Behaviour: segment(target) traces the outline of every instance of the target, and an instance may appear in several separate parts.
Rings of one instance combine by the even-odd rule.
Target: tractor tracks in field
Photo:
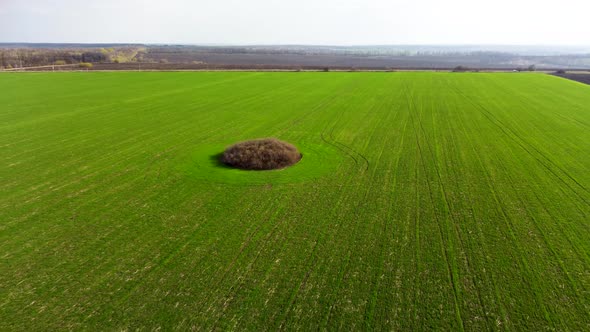
[[[474,208],[475,204],[471,195],[467,195],[465,198],[467,202],[467,208],[471,213],[471,219],[475,224],[479,237],[480,245],[486,249],[482,252],[489,252],[485,237],[482,235],[483,231],[477,222],[476,213]],[[501,314],[501,317],[505,322],[508,316],[506,308],[501,301],[496,281],[492,273],[489,277],[489,282],[492,286],[494,296],[496,304]],[[485,308],[484,301],[479,290],[478,284],[486,282],[484,280],[478,282],[478,278],[473,278],[472,282],[477,291],[478,300],[481,308]],[[465,244],[469,241],[464,241],[464,238],[455,223],[456,234],[463,248],[468,248],[472,251],[478,251],[472,249],[472,246]],[[469,277],[475,275],[471,261],[466,253],[463,254],[466,262]],[[465,129],[465,124],[461,116],[456,123],[459,130],[465,137],[469,137]],[[487,313],[484,312],[483,315],[488,323],[492,326],[497,323],[490,320],[491,316]],[[451,168],[455,178],[460,178],[456,167]],[[473,153],[477,155],[477,151],[474,146],[473,142],[469,141],[469,145],[472,149]],[[493,265],[488,256],[484,255],[483,256],[488,265]],[[454,140],[457,139],[455,132],[456,131],[450,130],[451,136]],[[471,188],[472,184],[468,182],[467,188]],[[466,221],[467,217],[463,216],[463,221]],[[456,189],[460,190],[459,185]]]
[[[587,112],[587,105],[579,104],[575,99],[569,98],[565,96],[560,94],[556,95],[555,90],[542,86],[536,85],[536,89],[540,95],[546,94],[551,95],[553,99],[560,100],[561,102],[568,103],[572,108],[582,112]],[[510,95],[516,95],[521,96],[527,98],[521,102],[527,101],[529,106],[533,103],[539,105],[540,101],[535,99],[531,100],[526,94],[522,93],[517,90],[510,89],[494,80],[492,82],[496,88],[505,92]],[[565,120],[573,122],[581,126],[586,128],[590,128],[590,123],[585,122],[578,119],[566,116],[559,112],[559,110],[553,110],[552,114],[556,115],[560,117]],[[583,85],[586,87],[588,85]]]
[[[369,169],[370,163],[366,156],[354,149],[350,146],[338,141],[334,137],[334,132],[336,125],[340,119],[340,116],[329,131],[326,127],[320,134],[320,137],[323,142],[335,148],[351,158],[356,165],[362,168],[363,173]],[[302,123],[306,119],[319,112],[326,109],[326,107],[343,96],[355,90],[358,86],[359,82],[355,80],[344,87],[340,90],[335,91],[333,94],[324,98],[310,111],[295,119],[279,133],[289,132],[294,127]]]
[[[541,151],[533,145],[529,143],[514,130],[501,121],[481,103],[468,96],[462,91],[454,85],[451,85],[458,94],[482,112],[482,114],[506,136],[519,145],[523,150],[540,164],[568,188],[586,205],[590,207],[590,202],[584,197],[567,181],[561,176],[551,167],[547,165],[551,165],[562,173],[586,193],[590,195],[590,191],[570,174]],[[583,215],[587,213],[578,208]],[[532,152],[535,151],[537,155]]]
[[[323,240],[326,234],[322,233],[318,237],[315,242],[309,259],[310,263],[302,279],[289,298],[288,305],[280,321],[281,321],[278,330],[284,330],[288,317],[288,315],[292,310],[302,289],[304,289],[311,275],[319,266],[317,251],[318,246]],[[339,277],[335,292],[339,291],[341,282],[346,278],[346,273],[352,254],[352,250],[349,248],[345,260],[346,263],[342,269],[342,273]],[[358,236],[358,231],[356,231],[360,225],[360,209],[355,209],[353,220],[357,220],[354,233],[356,239]],[[332,303],[322,325],[325,327],[331,316],[332,308],[334,307],[334,303]],[[362,165],[354,155],[343,150],[340,150],[345,153],[355,161],[355,165]],[[340,208],[343,200],[339,199],[338,204],[335,204],[332,210],[332,213]],[[360,184],[347,184],[340,187],[346,188],[351,187],[361,188]],[[343,222],[339,222],[338,230],[334,233],[336,234],[343,229]],[[368,169],[368,159],[362,171],[364,174]],[[351,176],[347,178],[349,182],[357,178]],[[338,147],[330,142],[325,140],[325,143]],[[363,197],[366,198],[370,189],[367,190]]]
[[[393,195],[389,192],[387,203],[387,211],[379,228],[381,232],[380,237],[378,268],[373,275],[373,281],[371,289],[371,297],[369,303],[366,308],[364,313],[365,325],[368,330],[374,328],[374,319],[377,306],[379,291],[382,286],[382,276],[386,275],[383,273],[386,263],[386,251],[387,241],[391,235],[387,229],[391,220],[392,212],[395,199]],[[395,99],[392,92],[391,99],[384,103],[388,115],[381,121],[384,123],[391,123],[389,117],[395,113],[395,115],[391,121],[395,121],[402,113],[401,103],[395,104],[392,102],[402,100],[401,95],[403,92]],[[387,164],[386,169],[398,170],[399,166],[404,144],[406,134],[409,121],[409,117],[406,117],[400,137],[399,147],[396,158]],[[380,164],[382,156],[389,144],[393,139],[390,134],[385,136],[380,145],[382,147],[376,164]],[[397,172],[393,172],[392,177],[389,181],[384,181],[387,185],[391,185],[393,191],[397,183]],[[377,173],[377,168],[372,171]]]
[[[517,198],[519,204],[530,219],[531,224],[540,236],[539,236],[546,249],[554,259],[552,261],[556,262],[557,266],[568,282],[575,296],[580,297],[580,286],[586,293],[587,289],[584,285],[580,285],[572,278],[570,273],[566,268],[562,260],[559,256],[556,249],[549,240],[549,237],[541,227],[534,213],[531,212],[529,206],[523,199],[514,185],[515,181],[510,177],[509,186],[512,190]],[[489,175],[478,154],[476,153],[481,166],[485,173],[497,201],[507,222],[510,222],[509,230],[511,236],[514,236],[514,231],[513,223],[502,205],[500,200],[492,183]],[[588,254],[581,255],[577,247],[573,243],[569,236],[565,234],[562,228],[556,223],[558,229],[572,247],[577,255],[583,260],[588,258]],[[534,291],[536,297],[540,306],[541,306],[547,320],[551,323],[554,323],[549,318],[548,312],[541,300],[545,297]],[[524,256],[520,254],[525,270],[530,273],[528,264]],[[541,204],[543,210],[555,220],[551,213],[544,204]],[[540,202],[542,202],[537,192],[533,191],[535,198]],[[584,309],[576,301],[576,306],[578,310],[584,311]],[[516,242],[516,238],[514,238],[515,245],[519,251],[523,251]],[[528,154],[534,157],[525,147],[519,144]],[[509,173],[505,166],[501,164],[501,167],[508,175]],[[541,152],[529,144],[534,149],[541,154]],[[495,119],[497,118],[490,113],[490,116]],[[515,132],[514,134],[524,142]],[[553,174],[559,178],[557,174]]]
[[[280,330],[284,329],[286,322],[293,307],[297,301],[301,291],[304,290],[310,277],[319,265],[318,258],[318,249],[324,241],[324,237],[328,236],[324,233],[320,233],[314,240],[309,257],[305,260],[309,263],[302,278],[301,279],[290,295],[287,306],[285,308],[279,320],[280,322],[278,329]],[[270,232],[261,243],[261,247],[253,261],[248,264],[248,270],[244,273],[249,273],[249,272],[262,253],[264,248],[273,244],[279,241],[277,237],[272,243],[270,240],[284,223],[287,218],[284,218],[274,226]],[[332,212],[337,211],[343,200],[339,199],[338,204],[334,205]],[[310,201],[316,201],[321,192],[317,190],[315,195]],[[358,185],[343,185],[338,188],[343,188],[358,187]],[[235,291],[243,286],[245,278],[242,278],[242,281]],[[220,315],[215,324],[216,328],[221,317]],[[229,303],[233,302],[234,298],[231,298]],[[224,305],[224,309],[229,306]],[[268,269],[272,269],[271,265]],[[352,177],[348,179],[351,181]]]
[[[459,226],[465,223],[466,219],[462,214],[463,218],[458,217],[453,213],[456,209],[449,196],[447,188],[444,183],[440,168],[436,164],[435,166],[437,177],[442,191],[445,204],[449,218],[452,222],[454,233],[460,246],[458,259],[463,261],[465,267],[468,273],[469,279],[476,294],[479,306],[479,311],[482,316],[484,316],[489,324],[490,322],[484,310],[485,306],[480,290],[481,288],[475,275],[473,263],[469,256],[465,251],[466,248],[471,249],[464,237],[464,235]],[[457,167],[450,167],[450,171],[455,179],[460,179],[460,176],[457,172]],[[450,141],[453,142],[457,140],[456,134],[454,130],[450,130]],[[434,160],[436,157],[435,153],[432,149],[432,144],[427,144],[430,153]],[[432,110],[435,110],[435,105],[434,101],[431,101]],[[433,125],[436,128],[434,117],[434,113],[432,113]],[[424,133],[424,129],[421,122],[419,123]],[[464,286],[468,291],[470,287]],[[445,102],[445,106],[449,106]],[[451,183],[448,187],[452,187]],[[462,219],[461,221],[456,219]]]
[[[528,278],[533,279],[531,269],[523,253],[524,252],[517,238],[515,229],[514,222],[507,212],[498,192],[491,175],[488,169],[484,163],[479,153],[477,153],[475,145],[471,142],[470,144],[473,150],[479,164],[484,173],[487,184],[491,191],[495,204],[498,207],[498,211],[501,215],[506,227],[509,238],[511,239],[518,254],[518,262],[520,268]],[[548,323],[552,324],[552,322],[549,318],[549,314],[540,294],[534,289],[532,289],[533,295],[543,314]],[[468,99],[461,91],[457,91],[458,95],[466,99]],[[505,307],[503,303],[499,306],[505,312]],[[511,184],[512,189],[516,194],[517,192],[513,184]],[[449,84],[453,89],[458,90],[455,86]],[[499,295],[496,288],[496,296],[499,300]]]
[[[495,185],[488,170],[478,154],[476,154],[479,163],[485,174],[486,181],[492,193],[492,195],[497,206],[508,231],[508,235],[515,247],[518,254],[519,267],[529,279],[532,276],[530,267],[523,253],[524,251],[520,245],[515,232],[514,222],[506,210]],[[540,306],[544,316],[550,323],[551,321],[548,317],[548,312],[546,307],[541,299],[541,295],[533,289],[533,293],[537,303]]]
[[[119,307],[138,291],[142,287],[149,281],[149,278],[163,269],[174,259],[179,255],[185,251],[188,246],[192,243],[201,226],[206,222],[206,218],[200,218],[190,230],[189,236],[175,244],[166,254],[161,256],[149,270],[138,278],[136,282],[127,289],[123,290],[117,300],[113,302],[117,303],[113,307]],[[195,209],[194,215],[200,209]]]
[[[352,84],[345,87],[342,91],[338,91],[323,98],[309,111],[291,121],[291,123],[284,128],[280,133],[288,132],[294,127],[300,124],[307,118],[317,113],[336,100],[343,94],[353,90],[357,84]]]
[[[331,293],[335,294],[326,299],[330,304],[326,314],[320,325],[320,329],[325,329],[333,317],[334,309],[338,306],[339,294],[342,288],[342,284],[346,281],[350,274],[349,267],[354,255],[353,248],[349,245],[347,249],[339,275]],[[320,264],[317,251],[319,244],[325,241],[326,234],[320,234],[317,239],[310,255],[310,264],[297,288],[294,291],[289,300],[289,304],[280,321],[279,330],[283,330],[287,321],[289,312],[291,312],[301,292],[307,284],[310,277]],[[324,142],[333,146],[339,149],[350,157],[354,161],[356,166],[362,167],[361,171],[363,175],[369,170],[370,164],[369,160],[362,154],[348,146],[339,142],[334,139],[334,131],[342,117],[339,117],[330,129],[326,129],[321,133],[321,137]],[[354,239],[351,244],[357,243],[360,236],[359,228],[362,226],[362,209],[357,207],[353,210],[354,215],[351,219],[355,223],[348,225],[353,229]],[[362,187],[364,191],[362,194],[362,199],[358,201],[359,206],[362,206],[369,196],[371,192],[371,187]],[[368,304],[365,315],[366,323],[370,323],[374,307]],[[344,222],[338,222],[338,229],[330,236],[335,237],[345,229]],[[382,143],[381,150],[377,157],[379,161],[387,148],[387,144]],[[339,206],[344,201],[341,199],[334,206],[332,212],[340,210]],[[369,183],[375,177],[377,169],[373,168],[370,176]],[[361,188],[360,184],[346,184],[340,187],[356,187]],[[388,109],[387,120],[393,115],[399,114]],[[360,179],[358,177],[349,176],[347,182]],[[390,100],[385,100],[383,104],[387,103]],[[387,136],[382,140],[384,141],[389,137]],[[374,127],[373,132],[377,131]]]
[[[459,288],[451,262],[447,250],[443,245],[449,241],[448,238],[445,242],[445,236],[441,225],[441,221],[437,212],[434,208],[433,210],[439,232],[439,236],[441,243],[441,250],[446,263],[447,276],[453,290],[453,294],[455,313],[457,322],[461,331],[465,330],[464,324],[459,303]],[[414,131],[418,151],[425,175],[425,178],[429,193],[430,199],[433,205],[435,201],[433,189],[433,186],[428,178],[425,159],[424,158],[424,151],[420,142],[418,133],[420,130],[426,139],[425,132],[421,122],[416,120],[414,113],[418,110],[413,99],[409,86],[404,84],[405,95],[410,112],[410,118]],[[448,199],[446,195],[437,165],[434,164],[441,188],[450,219],[452,218],[448,203]],[[432,152],[427,141],[426,145],[434,161],[435,156]],[[415,125],[417,121],[419,125]]]
[[[506,321],[508,315],[506,307],[502,301],[499,292],[498,284],[493,272],[492,270],[489,275],[489,281],[491,284],[493,289],[495,301],[501,313],[503,321]],[[469,204],[469,208],[472,214],[472,218],[476,225],[480,241],[480,245],[484,248],[483,252],[490,252],[487,242],[486,238],[483,234],[483,231],[481,227],[477,222],[476,213],[474,208],[475,204],[471,195],[468,196]],[[478,152],[474,145],[472,141],[469,141],[469,145],[474,155],[477,157],[478,163],[483,170],[483,165],[480,159]],[[465,128],[465,123],[460,116],[460,121],[458,126],[463,133],[465,137],[469,137]],[[483,255],[486,265],[491,266],[493,265],[491,260],[488,255]],[[484,173],[485,173],[487,177],[487,170],[484,169]],[[489,180],[487,179],[489,185]]]
[[[220,303],[222,308],[221,312],[219,312],[212,329],[215,330],[219,329],[218,325],[227,309],[233,304],[236,299],[236,295],[243,288],[246,283],[248,274],[250,274],[255,265],[267,247],[277,243],[278,237],[271,241],[277,231],[285,222],[288,218],[282,218],[278,221],[276,221],[274,225],[266,235],[258,241],[257,251],[254,256],[246,266],[245,271],[238,276],[235,281],[224,294]],[[233,258],[223,272],[221,278],[214,284],[213,289],[217,289],[228,277],[230,272],[238,262],[239,259],[245,251],[254,241],[255,235],[259,233],[263,225],[276,220],[281,214],[284,211],[285,207],[281,205],[274,212],[265,222],[260,223],[243,243],[238,253]],[[277,202],[281,202],[283,197],[281,196],[274,200],[273,204]],[[204,303],[210,302],[210,295]],[[271,265],[267,270],[273,267]]]
[[[308,282],[309,278],[316,268],[320,265],[317,261],[317,248],[323,241],[325,236],[328,236],[324,233],[320,233],[315,241],[308,259],[309,263],[305,271],[306,271],[298,285],[292,292],[290,296],[287,304],[281,316],[278,320],[280,323],[277,330],[284,330],[290,313],[296,303],[302,289],[304,289]],[[341,205],[345,204],[343,197],[340,195],[337,201],[333,206],[330,212],[330,215],[341,209]],[[338,222],[337,228],[333,234],[338,234],[344,227],[344,222]],[[349,185],[347,184],[338,188],[344,188],[357,186],[359,185]],[[347,182],[353,181],[356,177],[347,177]]]
[[[546,233],[540,226],[534,213],[531,212],[529,207],[518,192],[514,184],[515,181],[509,181],[510,187],[515,194],[520,205],[526,214],[530,219],[531,224],[540,236],[542,242],[546,248],[546,249],[553,257],[552,261],[556,262],[558,267],[569,283],[571,288],[576,296],[580,297],[580,295],[578,284],[573,279],[565,267],[562,260],[558,255],[556,250],[549,240],[549,237]],[[569,237],[562,232],[567,241],[571,243]],[[544,204],[542,204],[543,209],[549,214],[550,214]],[[540,201],[537,193],[533,191],[536,198]],[[577,253],[576,247],[573,247]],[[579,309],[584,310],[580,306]],[[506,171],[505,167],[502,168]],[[540,300],[543,296],[538,299]],[[584,290],[586,290],[584,286]]]
[[[379,271],[377,271],[377,276],[372,288],[372,295],[369,302],[366,307],[364,313],[364,324],[369,328],[371,327],[375,306],[377,300],[375,291],[376,292],[379,286]],[[338,294],[341,291],[343,282],[349,277],[350,273],[349,269],[350,263],[354,254],[353,249],[349,246],[342,269],[332,294]],[[321,329],[327,329],[330,321],[333,319],[334,311],[337,307],[337,295],[336,299],[332,300],[329,308],[321,324]],[[353,220],[357,221],[353,231],[354,239],[351,243],[358,243],[360,234],[359,229],[361,225],[361,208],[355,208]],[[390,137],[386,135],[378,146],[381,146],[377,159],[377,164],[379,164],[388,145],[384,142]],[[363,197],[359,202],[366,202],[373,188],[369,186],[364,189]],[[378,170],[372,167],[368,183],[373,183]],[[388,109],[386,118],[381,121],[387,122],[392,115],[396,116],[400,113]],[[384,258],[383,257],[384,246],[382,244],[380,252],[380,270],[382,267]],[[363,172],[367,172],[369,165],[367,159]],[[382,228],[386,228],[387,220],[384,220]],[[372,137],[377,129],[376,125],[370,137]],[[384,100],[383,105],[387,105],[388,100]],[[384,231],[382,236],[387,236]],[[397,162],[400,162],[398,157]],[[360,203],[361,206],[365,203]],[[368,145],[369,140],[366,141]]]
[[[341,122],[342,116],[341,111],[337,111],[339,116],[333,124],[330,129],[326,128],[320,133],[320,137],[323,142],[332,146],[340,151],[346,155],[353,160],[355,165],[361,168],[361,173],[366,173],[370,167],[370,163],[367,157],[363,154],[352,148],[351,146],[341,142],[337,141],[334,136],[334,132],[337,125],[340,120]]]
[[[335,126],[332,126],[332,129],[326,135],[326,131],[319,134],[323,142],[332,146],[340,151],[346,155],[353,160],[355,165],[361,168],[361,173],[365,173],[369,170],[370,164],[369,160],[362,154],[351,147],[343,143],[339,142],[334,138],[333,134]]]
[[[334,132],[336,127],[337,122],[336,121],[329,131],[327,129],[321,132],[320,135],[321,139],[326,143],[334,147],[349,157],[353,160],[356,166],[361,168],[361,173],[366,173],[369,169],[370,163],[367,157],[363,154],[354,149],[350,146],[341,142],[337,141],[334,136]]]

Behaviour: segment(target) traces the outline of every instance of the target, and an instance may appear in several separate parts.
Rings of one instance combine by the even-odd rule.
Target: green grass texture
[[[0,75],[0,331],[69,330],[316,330],[485,331],[489,330],[574,331],[590,330],[590,86],[539,73],[393,73],[133,72],[89,73],[6,73]],[[272,171],[244,171],[223,167],[214,157],[238,141],[272,136],[296,145],[304,158],[291,168]]]

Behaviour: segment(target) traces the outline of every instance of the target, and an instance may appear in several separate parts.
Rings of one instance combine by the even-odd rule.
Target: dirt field
[[[587,84],[590,84],[590,72],[586,73],[571,73],[561,74],[557,74],[555,75],[561,77],[565,78],[579,82]]]

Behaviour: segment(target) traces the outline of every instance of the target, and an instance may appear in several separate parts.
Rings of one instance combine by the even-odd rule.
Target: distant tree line
[[[320,69],[326,66],[356,68],[369,67],[374,68],[381,67],[453,69],[458,72],[486,68],[502,68],[519,71],[534,71],[538,68],[590,68],[590,55],[530,56],[523,56],[499,52],[458,50],[451,47],[433,48],[415,48],[369,46],[349,47],[327,46],[231,46],[217,47],[213,46],[171,45],[102,45],[96,44],[89,46],[65,44],[53,47],[33,46],[0,43],[0,68],[20,68],[53,65],[77,65],[81,63],[106,64],[121,64],[129,63],[133,65],[152,63],[163,65],[170,64],[192,64],[215,63],[227,66],[235,65],[254,68],[258,65],[311,66],[316,66]],[[533,63],[537,65],[528,66]]]
[[[94,51],[81,52],[59,51],[44,51],[26,50],[20,49],[18,50],[0,50],[0,67],[7,68],[16,68],[47,65],[58,64],[75,64],[84,62],[89,63],[96,63],[109,62],[109,59],[106,54]]]
[[[15,49],[4,49],[0,48],[0,68],[19,68],[40,66],[53,65],[79,64],[82,63],[114,63],[136,61],[141,61],[142,52],[137,48],[126,47],[117,49],[111,48],[107,49],[103,48],[99,49],[31,49],[27,48]]]
[[[454,57],[463,56],[485,58],[493,60],[504,60],[512,55],[508,53],[491,51],[471,51],[467,52],[463,51],[439,50],[415,50],[393,49],[378,47],[347,47],[293,46],[202,46],[180,45],[166,45],[164,46],[152,46],[148,48],[148,54],[175,54],[206,53],[229,54],[259,54],[282,55],[337,55],[369,57],[372,56],[395,56],[408,57],[412,56],[439,57]]]
[[[515,70],[520,72],[525,71],[529,71],[531,72],[536,71],[536,65],[532,64],[525,68],[523,67],[517,67]]]

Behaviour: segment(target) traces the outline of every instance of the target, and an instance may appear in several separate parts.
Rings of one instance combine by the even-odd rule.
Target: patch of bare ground
[[[557,73],[555,74],[556,76],[572,80],[586,84],[590,85],[590,72],[586,73]]]

